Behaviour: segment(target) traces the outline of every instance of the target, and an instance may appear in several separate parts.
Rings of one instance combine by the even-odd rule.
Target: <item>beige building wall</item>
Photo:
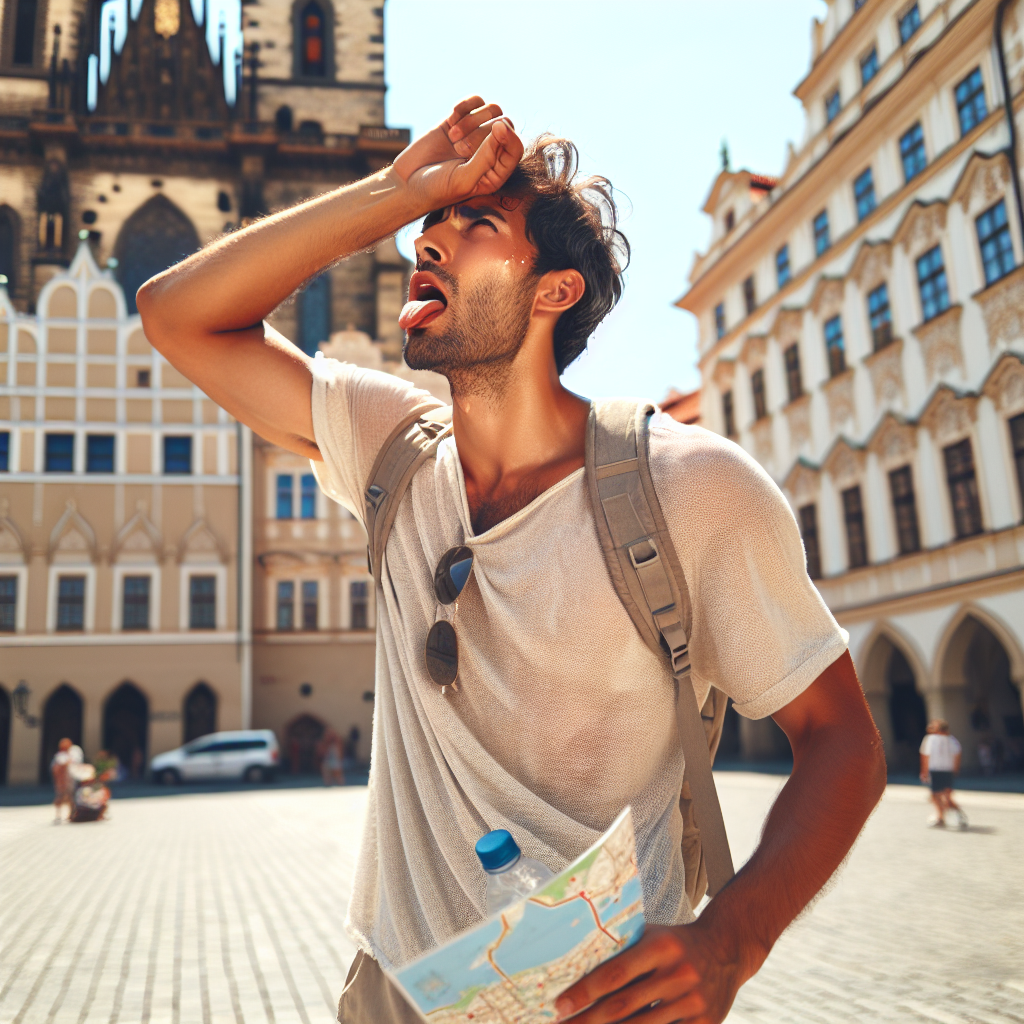
[[[1010,3],[998,33],[996,0],[923,0],[919,2],[829,0],[825,19],[814,24],[812,66],[795,91],[806,109],[806,133],[778,179],[723,168],[704,206],[712,222],[709,247],[695,258],[688,291],[678,303],[699,319],[703,425],[734,438],[768,470],[784,490],[802,527],[810,568],[827,603],[850,634],[850,647],[894,767],[910,770],[916,762],[916,741],[927,717],[947,717],[965,746],[965,764],[975,769],[992,756],[1005,767],[1024,767],[1024,525],[1024,275],[1019,182],[1015,182],[1009,116],[1019,136],[1024,124],[1024,3]],[[1009,100],[1001,77],[1000,52],[1006,60]]]

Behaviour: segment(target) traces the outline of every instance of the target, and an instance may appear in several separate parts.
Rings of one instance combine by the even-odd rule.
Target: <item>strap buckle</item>
[[[365,499],[367,504],[376,512],[387,495],[388,491],[376,484],[371,484],[367,489],[365,493]]]

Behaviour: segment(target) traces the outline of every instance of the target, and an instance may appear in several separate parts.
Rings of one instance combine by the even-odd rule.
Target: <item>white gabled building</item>
[[[767,468],[788,496],[804,536],[809,571],[849,637],[851,650],[894,768],[911,769],[926,717],[945,716],[964,744],[966,764],[1020,769],[1024,760],[1024,345],[1024,276],[1019,137],[1024,127],[1024,3],[1019,0],[829,0],[825,21],[813,23],[812,67],[794,91],[806,110],[806,133],[779,180],[723,168],[704,207],[713,223],[710,247],[695,258],[688,291],[677,304],[698,317],[703,425],[735,439]]]

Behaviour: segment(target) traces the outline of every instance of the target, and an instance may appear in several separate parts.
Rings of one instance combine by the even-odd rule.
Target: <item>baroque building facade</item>
[[[1024,120],[1024,5],[1017,0],[828,0],[827,14],[812,26],[812,67],[794,91],[805,107],[806,131],[778,179],[723,167],[704,206],[712,222],[711,243],[692,265],[689,289],[677,304],[698,318],[702,390],[701,423],[742,444],[782,486],[802,531],[810,575],[850,638],[851,652],[883,738],[891,768],[912,771],[927,718],[944,717],[963,743],[968,769],[1020,769],[1024,763],[1024,334],[1024,235],[1018,139]]]
[[[364,541],[357,523],[309,487],[310,464],[255,438],[155,353],[142,331],[133,296],[141,282],[227,231],[383,167],[408,141],[408,132],[384,124],[383,0],[1,0],[0,19],[0,783],[44,780],[55,744],[65,734],[84,745],[87,756],[111,747],[131,773],[141,774],[149,757],[216,728],[267,727],[277,730],[287,767],[309,770],[326,727],[345,735],[356,760],[368,759],[373,692],[373,593],[366,583]],[[403,338],[397,324],[409,267],[390,240],[325,272],[274,313],[272,323],[309,353],[334,343],[370,365],[396,370]]]

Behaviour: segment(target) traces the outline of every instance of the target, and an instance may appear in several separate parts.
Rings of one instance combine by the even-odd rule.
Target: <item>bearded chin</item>
[[[433,370],[448,378],[453,394],[501,391],[513,362],[524,342],[532,310],[535,282],[531,280],[511,289],[507,282],[489,282],[467,295],[464,302],[452,301],[444,318],[449,321],[444,327],[413,329],[407,333],[403,351],[405,361],[412,370]]]

